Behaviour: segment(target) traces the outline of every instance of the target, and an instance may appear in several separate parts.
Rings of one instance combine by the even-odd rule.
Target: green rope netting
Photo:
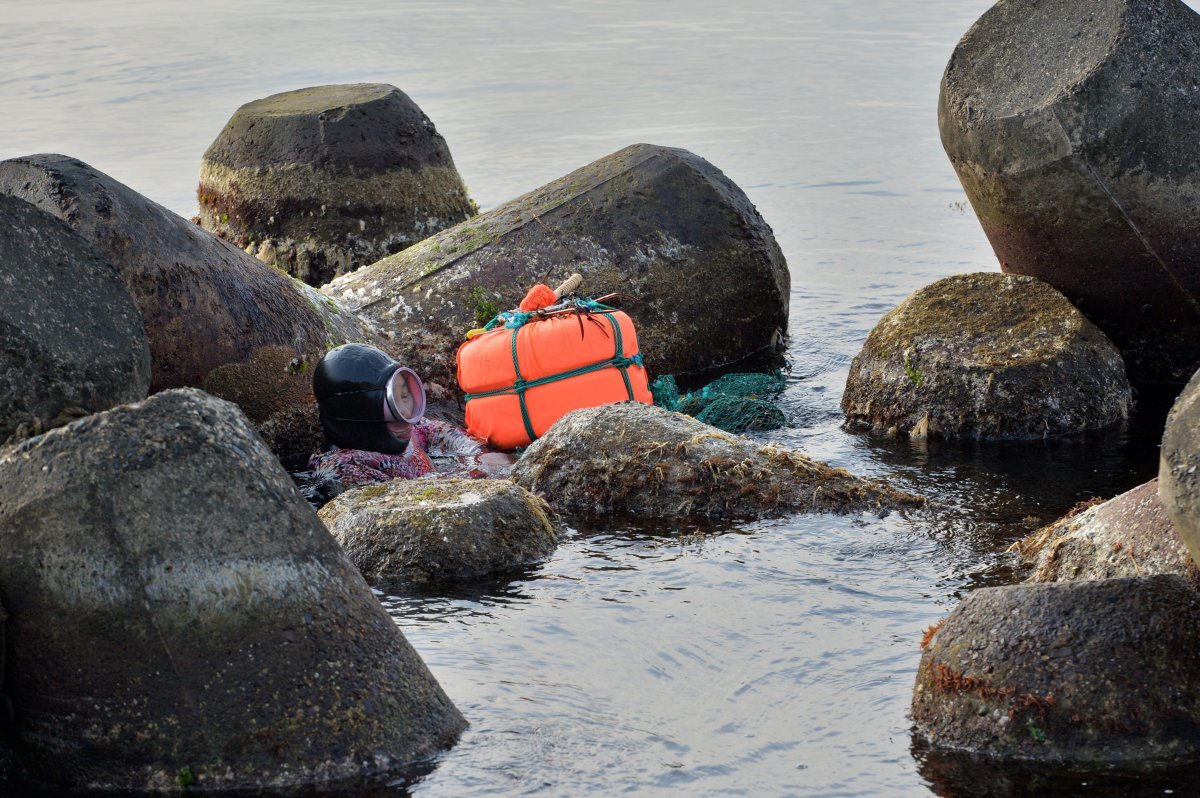
[[[787,420],[775,401],[786,385],[786,380],[780,371],[768,373],[751,373],[727,374],[698,390],[681,395],[673,375],[659,376],[650,387],[656,405],[692,416],[703,422],[729,432],[737,433],[777,429],[786,426]]]

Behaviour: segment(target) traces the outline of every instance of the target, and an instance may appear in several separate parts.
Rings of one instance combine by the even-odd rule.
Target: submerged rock
[[[1027,439],[1068,435],[1126,420],[1132,400],[1121,357],[1105,336],[1053,288],[1034,278],[994,272],[951,276],[917,291],[881,319],[852,363],[841,405],[851,423],[920,436],[991,439]]]
[[[15,704],[21,763],[34,782],[97,792],[172,791],[185,769],[198,789],[294,788],[398,769],[452,742],[465,724],[431,674],[235,406],[192,389],[181,389],[87,418],[0,453],[0,589],[11,616],[7,625],[7,691]]]
[[[314,286],[370,263],[473,216],[474,209],[445,142],[427,116],[401,90],[386,84],[323,85],[274,95],[240,106],[202,158],[199,190],[200,224],[273,265]]]
[[[382,343],[368,324],[316,290],[286,276],[78,160],[59,155],[37,155],[0,162],[0,194],[19,196],[67,222],[114,265],[141,315],[152,355],[150,392],[181,386],[203,386],[212,393],[240,401],[255,397],[244,407],[254,423],[264,425],[277,413],[291,414],[299,402],[311,402],[311,369],[329,347],[349,341]]]
[[[622,403],[574,411],[561,418],[547,433],[528,447],[513,471],[514,482],[543,497],[560,513],[594,519],[617,515],[641,519],[712,520],[751,519],[800,512],[862,512],[918,506],[924,501],[879,482],[864,480],[791,451],[758,444],[707,425],[687,416],[640,403]]]
[[[573,271],[583,274],[583,290],[594,297],[618,291],[636,299],[624,305],[635,321],[647,368],[654,374],[684,374],[719,368],[779,345],[786,328],[790,279],[786,264],[770,229],[740,189],[710,163],[685,150],[641,144],[623,149],[395,255],[328,284],[323,290],[364,314],[393,336],[402,359],[435,382],[454,385],[454,355],[467,330],[482,326],[499,311],[515,307],[532,284],[562,280]]]
[[[146,397],[150,381],[150,352],[139,314],[112,265],[63,222],[24,201],[0,194],[0,378],[0,440],[25,437],[82,416]]]
[[[1200,73],[1200,17],[1180,0],[1004,0],[987,11],[963,37],[950,60],[941,85],[939,116],[942,142],[1005,271],[1036,276],[1055,286],[1107,333],[1122,351],[1134,383],[1184,383],[1200,365],[1200,240],[1195,221],[1200,213],[1200,104],[1195,101],[1195,75]]]
[[[1200,372],[1196,373],[1176,401],[1168,417],[1161,446],[1159,480],[1160,495],[1167,512],[1189,550],[1194,562],[1200,564]]]
[[[911,712],[919,734],[937,748],[955,749],[1001,759],[1147,766],[1200,756],[1200,596],[1176,574],[1141,577],[1016,585],[973,590],[926,641],[916,681]]]
[[[457,578],[479,576],[535,562],[552,553],[558,542],[545,502],[508,480],[461,479],[419,480],[400,479],[339,494],[318,513],[354,564],[372,585],[388,585],[422,583],[441,578]]]
[[[1031,570],[1029,581],[1040,582],[1109,578],[1159,574],[1178,574],[1200,587],[1200,573],[1180,535],[1172,523],[1160,498],[1156,479],[1109,500],[1067,516],[1039,530],[1018,543],[1015,548],[1025,566]]]

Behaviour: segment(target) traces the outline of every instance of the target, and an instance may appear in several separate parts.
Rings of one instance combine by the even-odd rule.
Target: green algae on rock
[[[1200,73],[1200,15],[1179,0],[1002,0],[981,16],[956,46],[941,82],[938,117],[942,143],[1004,271],[1039,277],[1061,291],[1121,349],[1134,384],[1183,384],[1200,365],[1200,246],[1196,220],[1200,213],[1200,106],[1195,99],[1195,76]]]
[[[509,480],[456,479],[397,480],[341,493],[319,511],[319,516],[369,583],[377,586],[402,587],[448,578],[476,577],[533,563],[551,554],[558,542],[546,503]]]
[[[241,106],[203,156],[198,194],[200,224],[263,260],[315,286],[397,251],[472,216],[475,211],[443,138],[416,104],[396,87],[384,84],[323,85],[277,94]]]
[[[6,689],[15,704],[17,749],[23,769],[35,783],[96,794],[160,793],[178,790],[180,769],[186,767],[197,791],[297,789],[398,770],[452,743],[466,723],[236,406],[193,389],[177,389],[75,422],[0,452],[0,582],[8,611]]]
[[[542,437],[529,446],[513,470],[514,481],[546,499],[556,512],[597,521],[613,515],[628,519],[725,520],[765,518],[801,512],[876,512],[922,505],[923,500],[879,482],[861,479],[842,469],[836,469],[792,451],[766,446],[652,405],[628,402],[573,411],[562,418]]]
[[[1159,495],[1159,481],[1155,479],[1107,501],[1085,507],[1050,524],[1015,544],[1014,549],[1024,566],[1031,571],[1027,581],[1040,582],[1109,578],[1172,573],[1188,579],[1193,585],[1200,586],[1200,570],[1193,561],[1186,545],[1168,515]]]
[[[972,590],[925,642],[913,693],[912,714],[917,734],[935,748],[957,750],[996,759],[1148,767],[1193,760],[1200,755],[1200,595],[1177,574],[1138,577],[1023,584]]]
[[[112,265],[63,221],[20,199],[0,194],[0,331],[0,441],[27,437],[87,414],[145,398],[151,379],[150,349],[139,313]]]
[[[577,271],[583,275],[583,291],[594,296],[620,292],[633,298],[624,307],[635,321],[647,369],[656,374],[683,375],[726,367],[753,354],[777,349],[786,330],[790,280],[787,265],[771,231],[744,193],[712,164],[685,150],[640,144],[616,152],[518,198],[323,287],[323,291],[362,313],[394,338],[403,360],[436,383],[455,386],[455,353],[467,330],[478,326],[490,310],[514,308],[533,283],[558,281]]]
[[[1049,285],[1030,277],[991,272],[951,276],[914,292],[876,325],[852,363],[841,405],[850,423],[909,435],[985,439],[1030,439],[1068,435],[1126,420],[1133,400],[1120,355],[1100,330]]]

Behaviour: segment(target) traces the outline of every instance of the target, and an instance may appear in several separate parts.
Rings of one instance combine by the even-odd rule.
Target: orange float
[[[624,401],[653,403],[632,320],[623,312],[589,300],[573,300],[547,313],[517,311],[499,316],[495,322],[505,324],[472,337],[460,346],[457,353],[458,384],[465,392],[467,432],[505,450],[528,445],[565,414],[573,410]]]

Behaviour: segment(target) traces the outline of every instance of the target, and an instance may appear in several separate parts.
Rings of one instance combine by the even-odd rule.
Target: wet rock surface
[[[898,491],[883,483],[864,480],[791,451],[762,445],[704,424],[687,416],[640,403],[622,403],[574,411],[561,418],[546,434],[527,448],[511,474],[516,483],[545,498],[557,512],[596,521],[614,515],[632,519],[719,520],[762,518],[800,512],[865,512],[919,506],[923,499]]]
[[[1028,276],[979,273],[951,276],[917,291],[879,321],[852,363],[841,405],[850,424],[924,437],[995,439],[1028,439],[1068,435],[1126,420],[1133,400],[1120,355],[1104,335],[1051,286]]]
[[[328,347],[352,340],[385,345],[368,324],[310,286],[286,276],[78,160],[59,155],[37,155],[0,162],[0,191],[26,200],[67,222],[114,265],[141,315],[151,351],[151,393],[171,387],[194,386],[235,401],[255,400],[244,405],[252,421],[263,426],[277,413],[289,416],[310,399],[311,370]]]
[[[85,415],[146,397],[150,381],[150,351],[139,314],[113,266],[62,221],[21,200],[0,194],[0,403],[0,440],[25,437]]]
[[[303,467],[312,453],[319,450],[324,442],[311,385],[313,371],[320,355],[301,357],[289,346],[265,346],[254,351],[246,361],[219,366],[206,376],[201,386],[207,392],[237,404],[253,423],[269,447],[289,470],[297,470]]]
[[[238,109],[203,156],[199,189],[200,224],[267,262],[315,286],[396,252],[472,216],[475,212],[443,138],[416,104],[396,87],[384,84],[323,85],[282,93],[250,102]]]
[[[508,480],[459,479],[400,480],[341,493],[319,511],[319,516],[370,584],[391,587],[424,583],[439,579],[472,577],[508,570],[537,561],[552,553],[558,542],[545,502]]]
[[[1135,383],[1184,383],[1200,364],[1200,239],[1194,222],[1200,212],[1200,141],[1192,133],[1200,124],[1200,106],[1195,101],[1194,77],[1200,70],[1200,16],[1178,0],[1010,0],[993,5],[963,37],[951,58],[942,81],[939,115],[942,142],[1005,271],[1036,276],[1055,286],[1111,337],[1124,356]]]
[[[1160,456],[1159,487],[1162,503],[1188,549],[1194,562],[1200,564],[1200,373],[1198,371],[1177,399],[1168,417],[1163,437]]]
[[[185,768],[196,789],[287,788],[391,771],[452,742],[465,722],[236,407],[193,389],[181,389],[87,418],[0,452],[0,593],[8,610],[6,690],[15,703],[21,762],[33,781],[96,792],[176,790]]]
[[[1080,579],[1098,579],[1159,574],[1178,574],[1200,587],[1200,572],[1160,500],[1157,478],[1114,498],[1058,520],[1019,542],[1016,547],[1023,565],[1030,570],[1029,581],[1046,582]]]
[[[367,335],[360,321],[333,301],[299,284],[86,164],[62,155],[37,155],[0,162],[0,191],[26,200],[67,222],[114,265],[141,313],[152,353],[152,393],[170,387],[198,386],[212,370],[224,364],[246,361],[259,347],[289,345],[300,353],[326,349],[331,343]]]
[[[790,279],[784,259],[770,229],[741,190],[710,163],[685,150],[639,144],[619,151],[388,258],[330,283],[322,289],[372,320],[393,336],[403,359],[434,382],[454,385],[454,354],[468,329],[481,327],[499,311],[515,307],[532,284],[561,280],[574,271],[583,274],[583,291],[594,296],[621,291],[637,300],[621,303],[635,321],[646,364],[652,374],[684,374],[720,368],[778,346],[786,329]]]
[[[973,590],[927,640],[915,685],[911,712],[918,731],[935,748],[960,750],[1002,760],[1050,761],[1064,763],[1108,763],[1146,767],[1194,758],[1200,749],[1200,597],[1184,579],[1173,574],[1141,577],[1017,585]]]

